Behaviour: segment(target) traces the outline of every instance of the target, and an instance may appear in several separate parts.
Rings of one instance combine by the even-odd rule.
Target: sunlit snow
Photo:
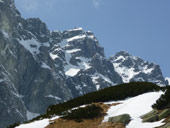
[[[82,39],[86,37],[86,35],[77,35],[79,36],[75,36],[66,40],[68,41],[66,42],[70,42],[78,39]]]
[[[140,117],[145,114],[151,111],[152,109],[152,107],[151,107],[156,101],[163,93],[164,92],[149,92],[151,93],[146,93],[129,99],[122,101],[120,101],[121,104],[114,106],[113,106],[108,110],[107,114],[104,118],[103,122],[104,122],[108,121],[109,117],[112,117],[117,116],[123,114],[128,114],[130,115],[132,119],[130,123],[128,124],[126,128],[152,128],[157,127],[163,125],[162,121],[150,123],[142,123],[142,119]]]
[[[62,99],[56,96],[50,95],[48,95],[44,97],[53,98],[56,100],[62,100]]]
[[[23,124],[21,125],[14,128],[44,128],[49,125],[50,121],[54,120],[59,118],[59,116],[56,116],[56,117],[49,119],[44,119],[32,122],[33,123]]]
[[[68,50],[65,52],[70,53],[74,53],[82,50],[80,49],[71,49],[73,50]]]
[[[81,69],[71,68],[69,69],[64,73],[68,76],[75,76],[80,70]]]
[[[81,27],[77,27],[79,28],[76,28],[68,30],[66,31],[76,31],[83,30],[83,28]]]
[[[51,70],[51,68],[45,63],[43,61],[41,67],[44,68]]]

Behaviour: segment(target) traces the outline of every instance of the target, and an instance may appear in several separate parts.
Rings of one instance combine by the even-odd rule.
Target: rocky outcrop
[[[158,113],[158,111],[156,110],[152,110],[152,111],[146,114],[141,117],[143,119],[142,122],[154,122],[159,120]]]
[[[131,119],[130,115],[126,114],[122,114],[124,115],[114,116],[116,117],[110,117],[108,121],[108,122],[117,123],[121,123],[125,125],[127,125],[131,120]]]
[[[168,78],[165,78],[165,80],[168,86],[169,84],[170,86],[170,78],[166,77]]]
[[[170,116],[170,109],[165,109],[161,111],[156,110],[152,110],[152,111],[146,114],[141,117],[143,120],[141,121],[146,122],[155,122],[166,118]]]

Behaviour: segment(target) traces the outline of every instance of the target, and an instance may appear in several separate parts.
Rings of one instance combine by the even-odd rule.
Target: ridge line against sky
[[[45,22],[50,30],[65,30],[70,29],[76,27],[82,27],[86,30],[93,31],[99,42],[105,49],[106,56],[108,57],[122,50],[126,51],[135,56],[138,56],[150,62],[153,62],[160,65],[162,70],[165,77],[170,75],[170,58],[169,60],[170,52],[170,1],[168,0],[117,0],[106,0],[108,1],[100,0],[47,0],[15,0],[16,5],[19,10],[24,18],[38,17],[44,22]]]

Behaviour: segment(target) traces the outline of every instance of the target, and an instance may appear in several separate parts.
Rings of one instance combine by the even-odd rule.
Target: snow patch
[[[26,48],[24,49],[27,49],[32,55],[39,54],[40,50],[39,52],[40,43],[34,39],[27,40],[23,40],[23,39],[18,42]]]
[[[122,78],[124,83],[126,83],[130,82],[130,78],[131,79],[136,75],[140,72],[137,72],[133,71],[135,70],[133,67],[129,68],[124,67],[120,67],[119,63],[113,63],[113,65],[115,69],[115,70],[119,75],[120,73],[120,75]]]
[[[122,56],[117,57],[114,61],[120,61],[118,60],[124,61],[126,59]]]
[[[56,96],[50,95],[48,95],[44,97],[53,98],[56,100],[62,100],[62,99]]]
[[[51,70],[51,68],[45,63],[43,61],[41,67],[47,69]]]
[[[27,120],[30,120],[40,115],[41,114],[35,113],[33,113],[29,111],[27,111]]]
[[[142,71],[143,72],[147,74],[149,74],[155,69],[151,68],[148,68],[148,66],[145,66]]]
[[[92,81],[96,86],[96,90],[99,90],[100,88],[100,83],[99,85],[98,79],[101,79],[108,83],[110,83],[112,86],[116,84],[114,83],[107,77],[101,74],[97,73],[95,73],[95,74],[91,76],[92,80]]]
[[[83,28],[81,27],[77,27],[79,28],[75,28],[73,29],[67,30],[68,32],[72,31],[76,31],[83,30]]]
[[[80,70],[81,69],[72,68],[68,69],[65,73],[67,76],[71,76],[72,77],[76,75]]]
[[[7,38],[9,38],[9,34],[5,31],[3,30],[0,32],[2,32],[4,37]],[[1,2],[1,1],[0,0],[0,2]],[[3,1],[2,0],[2,2],[3,2]]]
[[[17,113],[20,113],[18,114],[22,117],[24,117],[22,113],[21,115],[21,112],[17,109],[15,109]]]
[[[92,81],[95,85],[96,84],[98,83],[97,79],[99,79],[99,76],[92,76],[91,79],[92,77]]]
[[[15,96],[19,98],[23,98],[24,96],[14,92],[12,92]]]
[[[60,47],[63,48],[66,46],[69,46],[67,44],[67,40],[63,39],[65,40],[62,40],[59,44]]]
[[[96,89],[99,90],[100,89],[100,85],[96,85]]]
[[[80,49],[73,49],[71,50],[66,50],[66,52],[71,54],[82,50]]]
[[[130,123],[128,124],[126,128],[152,128],[157,127],[163,125],[162,121],[150,123],[142,123],[142,119],[140,117],[145,114],[151,111],[152,110],[152,106],[156,101],[163,93],[164,92],[149,92],[151,93],[147,93],[128,99],[123,101],[119,101],[116,103],[121,103],[121,104],[114,106],[113,106],[108,110],[107,115],[106,117],[105,115],[103,122],[107,122],[110,116],[111,117],[117,116],[123,114],[128,114],[130,115],[132,119]]]
[[[76,59],[78,59],[82,62],[78,63],[78,66],[82,69],[86,69],[84,70],[91,68],[90,64],[89,63],[90,59],[82,57],[76,57]]]
[[[71,38],[67,39],[67,42],[70,42],[75,40],[82,39],[86,37],[86,35],[77,35],[79,36],[75,36]]]
[[[40,48],[42,46],[49,47],[50,46],[48,42],[44,43],[41,43],[36,40],[37,39],[32,38],[32,39],[27,40],[21,39],[23,40],[18,40],[19,43],[23,46],[24,46],[25,50],[26,48],[35,58],[35,55],[40,53],[39,47]]]
[[[4,81],[3,79],[0,79],[0,83]]]
[[[54,60],[57,58],[61,58],[56,54],[50,53],[50,57]]]
[[[14,128],[45,128],[46,127],[51,123],[49,122],[59,118],[59,116],[55,116],[57,117],[54,117],[50,119],[44,119],[32,122],[33,123],[23,124],[21,125]]]

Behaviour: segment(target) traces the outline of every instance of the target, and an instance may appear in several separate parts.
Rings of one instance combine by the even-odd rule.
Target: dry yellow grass
[[[45,127],[48,128],[124,128],[126,127],[122,124],[117,124],[119,123],[114,124],[109,122],[102,123],[102,121],[104,118],[104,116],[107,111],[110,107],[110,106],[117,105],[117,104],[108,105],[101,103],[94,103],[92,104],[98,105],[103,109],[103,113],[105,113],[100,117],[94,119],[88,120],[84,120],[81,122],[77,122],[73,120],[65,120],[60,118],[53,121],[52,122],[49,126]]]

